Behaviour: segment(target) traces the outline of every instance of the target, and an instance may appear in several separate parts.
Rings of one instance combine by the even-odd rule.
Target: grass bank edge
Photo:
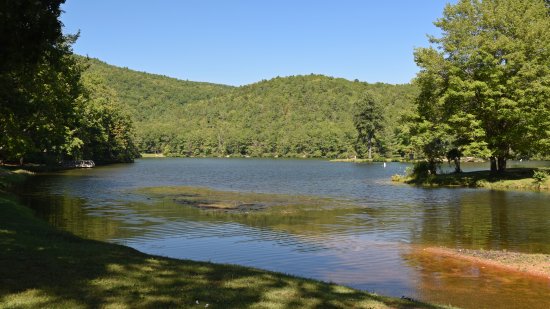
[[[66,232],[56,230],[34,216],[30,209],[18,203],[15,197],[6,192],[0,192],[0,245],[3,249],[0,253],[0,307],[71,307],[110,306],[122,308],[127,307],[176,307],[205,306],[229,308],[257,307],[262,308],[322,307],[329,308],[445,308],[408,299],[400,299],[376,295],[333,284],[245,267],[174,259],[144,254],[128,247],[80,238]],[[12,178],[11,172],[3,172],[1,176],[7,183],[14,179],[20,182],[20,177]]]
[[[489,171],[478,171],[431,175],[395,175],[391,178],[393,182],[410,184],[431,187],[459,187],[482,188],[497,190],[543,191],[550,191],[550,171],[546,168],[512,168],[503,173],[494,174]],[[544,174],[545,177],[538,176]]]

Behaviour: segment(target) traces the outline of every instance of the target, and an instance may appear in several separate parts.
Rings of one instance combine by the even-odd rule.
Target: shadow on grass
[[[0,307],[20,308],[37,307],[82,307],[91,308],[110,307],[129,308],[188,307],[231,308],[382,308],[388,306],[396,308],[436,308],[432,306],[407,300],[382,297],[340,286],[243,267],[171,259],[143,254],[127,247],[79,238],[53,229],[32,215],[30,210],[20,205],[10,197],[0,194]]]

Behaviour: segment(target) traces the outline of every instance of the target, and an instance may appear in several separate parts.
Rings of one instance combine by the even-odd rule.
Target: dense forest
[[[113,94],[122,107],[131,117],[134,123],[137,138],[136,142],[141,151],[153,151],[158,149],[157,145],[170,139],[176,129],[173,125],[182,106],[189,102],[198,100],[211,98],[228,93],[234,87],[223,85],[200,82],[184,81],[164,76],[140,72],[107,64],[97,59],[79,56],[75,56],[86,69],[83,73],[83,77],[93,77],[103,80],[112,90]]]
[[[216,156],[227,155],[282,157],[319,157],[336,158],[353,157],[364,154],[363,145],[358,144],[358,135],[353,122],[354,105],[363,93],[370,92],[379,99],[385,128],[376,135],[376,150],[379,155],[397,155],[402,149],[395,143],[398,126],[398,121],[402,114],[412,109],[415,88],[409,85],[370,84],[318,75],[277,78],[241,87],[224,96],[190,103],[186,105],[175,125],[178,129],[170,142],[164,145],[162,149],[165,153],[188,156],[212,155]]]
[[[383,126],[375,137],[375,155],[394,156],[404,154],[409,150],[400,139],[402,134],[401,118],[412,111],[416,88],[410,85],[371,84],[320,75],[281,77],[236,88],[228,86],[205,83],[184,81],[112,66],[98,60],[78,57],[89,67],[83,76],[94,75],[106,81],[114,90],[118,100],[123,104],[135,123],[139,148],[142,152],[159,153],[176,156],[220,156],[323,157],[336,158],[360,156],[365,152],[364,145],[358,142],[358,135],[353,123],[354,105],[365,92],[372,93],[379,103]]]

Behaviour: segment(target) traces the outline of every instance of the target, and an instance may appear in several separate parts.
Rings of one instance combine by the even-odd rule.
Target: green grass
[[[550,190],[550,175],[545,179],[541,181],[537,181],[533,176],[536,170],[545,171],[545,169],[521,168],[508,169],[505,173],[499,173],[495,174],[488,171],[479,171],[458,173],[431,175],[424,177],[417,177],[394,175],[391,181],[427,186],[447,186],[476,187],[500,190],[526,190],[537,191],[541,190],[545,191]]]
[[[71,234],[56,230],[34,216],[29,209],[19,204],[15,198],[4,192],[0,193],[0,308],[167,308],[171,307],[186,308],[190,307],[203,308],[208,304],[210,308],[427,308],[440,307],[408,300],[379,296],[337,285],[244,267],[172,259],[144,254],[124,246],[79,238]]]
[[[164,154],[160,153],[159,154],[153,153],[140,153],[140,157],[143,158],[164,158],[165,156]]]

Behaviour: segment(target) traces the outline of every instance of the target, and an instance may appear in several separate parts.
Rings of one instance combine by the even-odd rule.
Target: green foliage
[[[490,0],[484,1],[460,0],[457,4],[446,7],[442,18],[435,23],[443,32],[442,38],[431,37],[430,41],[438,48],[420,48],[415,51],[415,60],[421,68],[416,80],[421,90],[417,102],[420,123],[426,121],[447,126],[444,130],[450,137],[449,147],[458,147],[462,152],[477,156],[488,156],[498,160],[500,171],[506,168],[506,160],[514,154],[549,153],[550,123],[550,49],[543,47],[550,46],[550,17],[543,1],[539,0]]]
[[[84,69],[80,59],[73,56],[71,46],[78,36],[62,36],[59,19],[61,1],[29,1],[15,0],[0,2],[1,29],[0,44],[0,129],[0,161],[19,161],[23,164],[23,158],[36,162],[53,164],[68,158],[79,158],[92,159],[100,162],[126,162],[132,160],[138,154],[133,144],[132,124],[129,117],[124,115],[117,103],[110,101],[116,97],[115,93],[95,82],[83,82],[80,75]]]
[[[354,104],[362,93],[369,91],[385,98],[380,104],[384,106],[382,114],[387,114],[385,127],[391,128],[396,121],[400,111],[410,110],[413,87],[409,85],[396,86],[383,84],[372,85],[319,75],[308,75],[274,79],[237,88],[226,95],[206,100],[196,101],[185,105],[173,126],[176,138],[168,138],[163,149],[170,154],[186,156],[240,156],[319,157],[342,158],[355,156],[357,136],[353,121]],[[393,133],[389,130],[380,133],[379,145],[391,145]],[[391,155],[393,149],[386,146],[386,150],[378,146],[379,151],[383,150],[385,155]]]
[[[13,0],[0,3],[1,22],[0,55],[0,159],[17,160],[33,156],[40,160],[55,160],[62,152],[63,147],[71,137],[67,134],[74,125],[77,117],[73,111],[78,97],[82,91],[80,83],[80,68],[71,56],[71,45],[77,36],[62,36],[61,31],[61,24],[58,20],[61,1],[33,1]]]
[[[139,72],[124,68],[115,67],[96,59],[79,56],[74,56],[87,66],[87,70],[83,74],[84,78],[91,77],[101,79],[105,85],[108,85],[113,96],[120,108],[126,111],[135,125],[136,135],[136,141],[141,151],[150,152],[160,152],[165,148],[168,142],[176,138],[178,130],[176,122],[183,112],[182,107],[189,102],[212,98],[229,92],[233,87],[209,83],[184,81],[164,76]]]
[[[221,85],[183,81],[162,76],[133,71],[108,65],[98,60],[78,57],[89,66],[83,77],[92,75],[102,79],[112,89],[117,101],[128,113],[135,124],[137,145],[141,152],[162,153],[174,156],[227,156],[344,157],[352,157],[356,155],[357,132],[353,123],[353,104],[363,92],[368,91],[380,98],[379,110],[383,117],[383,126],[376,138],[374,148],[378,155],[393,156],[403,147],[396,139],[394,129],[398,125],[401,114],[412,110],[412,99],[415,95],[416,88],[410,85],[369,84],[317,75],[277,78],[237,88]]]
[[[449,147],[451,143],[448,135],[446,132],[447,127],[441,123],[433,122],[423,119],[425,120],[417,120],[411,128],[411,143],[419,153],[423,153],[427,160],[428,170],[433,174],[437,174],[437,169],[441,163],[442,159],[446,156]]]
[[[431,162],[425,161],[419,161],[414,164],[414,165],[410,176],[416,179],[423,179],[429,177],[430,175],[434,175],[433,171],[434,167],[433,167]]]
[[[357,132],[357,138],[356,151],[362,156],[361,146],[367,145],[368,159],[372,159],[372,150],[374,139],[383,129],[384,118],[383,111],[376,99],[369,93],[365,91],[354,103],[353,121]]]
[[[75,159],[92,159],[99,163],[126,162],[132,162],[135,157],[139,156],[139,152],[134,144],[135,135],[133,125],[129,115],[124,110],[117,98],[116,92],[111,88],[99,77],[89,74],[85,74],[82,80],[86,90],[85,96],[79,107],[79,113],[81,116],[79,120],[78,129],[74,132],[76,139],[80,141],[77,147],[73,147],[71,151],[67,152]]]
[[[168,155],[185,156],[239,156],[330,157],[330,158],[355,156],[357,133],[353,124],[353,104],[363,92],[370,91],[384,98],[381,102],[383,113],[387,115],[384,126],[390,128],[397,122],[397,118],[402,111],[410,110],[414,89],[411,85],[366,84],[318,75],[279,78],[233,89],[224,89],[226,95],[215,95],[211,94],[212,98],[192,101],[165,109],[170,113],[151,114],[139,124],[137,132],[141,150],[149,152],[163,152]],[[380,133],[378,137],[378,150],[385,155],[391,155],[393,150],[393,132],[388,130]]]
[[[544,182],[548,177],[549,176],[547,172],[543,170],[534,170],[533,173],[533,178],[537,184],[540,184]]]

